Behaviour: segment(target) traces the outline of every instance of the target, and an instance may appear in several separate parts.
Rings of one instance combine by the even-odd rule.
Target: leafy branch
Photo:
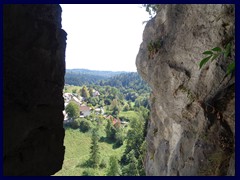
[[[231,53],[233,49],[232,48],[232,47],[231,43],[228,43],[224,49],[219,48],[221,47],[216,47],[210,50],[208,50],[202,53],[205,55],[206,55],[208,56],[204,58],[200,61],[199,66],[200,70],[210,59],[212,61],[219,57],[219,56],[223,55],[225,60],[232,55],[231,54]],[[227,68],[227,75],[231,74],[235,69],[235,61],[234,61],[230,63]]]
[[[149,14],[150,15],[150,19],[151,18],[155,15],[157,11],[160,6],[159,4],[142,4],[142,5],[146,10]]]

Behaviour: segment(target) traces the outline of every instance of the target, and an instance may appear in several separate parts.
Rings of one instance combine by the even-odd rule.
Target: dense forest
[[[66,71],[65,78],[65,84],[73,85],[77,86],[88,85],[95,85],[106,86],[108,85],[113,87],[137,90],[138,91],[147,91],[149,92],[150,90],[148,86],[145,82],[139,75],[137,72],[128,72],[120,71],[116,72],[112,71],[101,71],[82,69],[70,69],[72,70],[67,69]]]
[[[100,71],[96,70],[80,69],[68,69],[66,70],[65,79],[65,84],[68,84],[78,86],[94,84],[99,84],[100,80],[104,80],[106,79],[122,73],[126,73],[123,71],[116,72],[112,71]]]

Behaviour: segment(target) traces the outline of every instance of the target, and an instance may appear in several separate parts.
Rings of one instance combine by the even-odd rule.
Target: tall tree
[[[127,135],[127,142],[125,150],[122,157],[121,158],[121,163],[124,167],[124,171],[123,171],[125,175],[130,175],[134,173],[140,175],[145,175],[144,172],[143,160],[144,158],[140,154],[144,152],[144,148],[141,149],[141,147],[144,142],[144,120],[142,116],[138,119],[135,118],[131,120],[130,124],[131,128],[128,132]],[[133,172],[130,172],[133,167],[135,167],[136,164],[137,168],[137,171]],[[137,163],[133,163],[136,159]],[[134,155],[134,159],[133,157]],[[138,158],[138,162],[137,160]]]
[[[88,90],[86,86],[83,86],[81,90],[81,95],[85,98],[89,98],[90,95]]]
[[[67,105],[65,111],[66,109],[66,113],[67,113],[69,118],[74,118],[74,119],[78,117],[80,112],[79,105],[72,101]]]
[[[90,153],[90,157],[89,162],[90,160],[91,165],[93,168],[97,168],[99,164],[100,158],[100,154],[98,142],[99,139],[98,130],[96,127],[94,130],[93,128],[91,142]]]
[[[91,87],[88,88],[90,96],[93,97],[93,88]]]
[[[107,176],[120,176],[121,174],[121,169],[119,165],[118,160],[116,156],[111,156],[109,160],[109,168],[107,174]]]
[[[107,138],[111,140],[115,140],[116,130],[112,123],[113,118],[111,116],[110,119],[107,120],[107,124],[105,129],[106,135]]]
[[[134,150],[131,150],[127,156],[128,161],[129,163],[128,165],[124,167],[123,171],[123,175],[128,176],[139,176],[138,164],[138,160],[136,159]]]

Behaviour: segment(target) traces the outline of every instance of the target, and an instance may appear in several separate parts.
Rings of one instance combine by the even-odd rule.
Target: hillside
[[[146,82],[141,78],[137,72],[125,72],[121,71],[117,72],[111,71],[100,71],[84,69],[68,69],[67,71],[66,69],[65,80],[65,84],[67,84],[77,86],[88,85],[86,86],[92,85],[109,86],[118,88],[120,91],[124,91],[126,89],[130,89],[134,90],[141,91],[141,93],[149,93],[150,89]]]
[[[129,89],[138,90],[144,90],[148,92],[150,91],[150,89],[146,82],[141,78],[137,72],[133,72],[129,73],[122,73],[118,75],[111,77],[105,80],[102,84],[106,86],[108,85],[113,87]]]
[[[122,73],[126,73],[128,72],[120,71],[100,71],[96,70],[80,69],[68,69],[66,70],[65,79],[65,84],[75,85],[80,86],[84,85],[97,84],[101,81],[99,80],[104,80],[111,77],[118,75]]]
[[[79,129],[74,130],[69,128],[68,127],[65,131],[65,137],[64,144],[66,148],[65,150],[65,154],[63,166],[61,170],[54,175],[57,176],[81,176],[85,170],[86,171],[90,173],[92,174],[90,175],[95,175],[102,176],[106,174],[108,168],[107,164],[104,168],[97,169],[93,169],[83,165],[88,160],[90,153],[91,137],[91,133],[83,133],[79,131]],[[110,156],[115,155],[120,159],[124,151],[125,147],[125,145],[119,148],[115,149],[112,148],[112,144],[110,144],[106,142],[99,142],[100,153],[101,159],[102,160],[108,164],[109,158]],[[104,153],[107,152],[109,153]]]
[[[69,73],[73,73],[77,74],[79,73],[83,74],[100,76],[105,77],[110,77],[123,73],[128,73],[124,71],[105,71],[97,70],[81,69],[67,69],[66,72]]]

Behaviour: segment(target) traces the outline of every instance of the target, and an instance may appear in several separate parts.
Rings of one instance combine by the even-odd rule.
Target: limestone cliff
[[[61,28],[61,7],[58,5],[4,5],[3,8],[4,56],[3,62],[4,70],[3,75],[4,89],[4,145],[4,152],[3,156],[4,160],[4,175],[51,175],[61,169],[64,156],[64,150],[63,141],[64,137],[63,118],[64,101],[62,95],[62,90],[64,85],[65,61],[66,34]]]
[[[198,63],[203,57],[202,52],[217,46],[224,47],[228,41],[234,42],[235,30],[234,5],[160,5],[160,8],[156,16],[147,23],[143,35],[143,41],[136,59],[137,70],[140,74],[148,83],[152,89],[150,100],[151,110],[150,120],[146,139],[148,145],[145,166],[147,175],[235,175],[235,75],[226,76],[226,70],[230,60],[224,60],[222,56],[216,60],[209,62],[200,70]],[[150,52],[149,47],[149,43],[158,43],[157,48]]]

